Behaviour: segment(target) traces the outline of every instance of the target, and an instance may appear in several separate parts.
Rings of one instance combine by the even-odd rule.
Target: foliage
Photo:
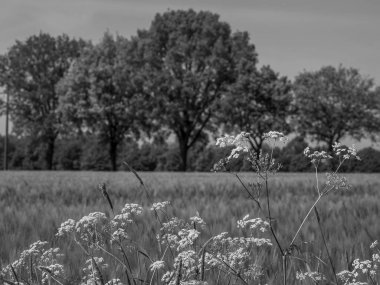
[[[65,35],[53,37],[48,34],[42,33],[30,37],[23,42],[18,41],[10,48],[6,54],[0,57],[0,85],[5,87],[5,92],[9,94],[10,100],[9,104],[11,117],[13,125],[13,131],[19,135],[32,136],[37,140],[44,144],[44,159],[47,169],[53,169],[53,164],[55,141],[59,134],[62,126],[61,115],[57,111],[59,100],[59,96],[55,90],[57,84],[63,77],[74,59],[78,57],[82,49],[85,45],[85,41],[71,39]]]
[[[154,108],[153,116],[161,126],[167,127],[174,133],[178,141],[182,163],[181,171],[187,170],[188,151],[199,139],[205,130],[214,128],[211,122],[214,115],[217,101],[226,90],[229,83],[233,82],[235,63],[239,58],[241,51],[234,47],[238,45],[247,52],[243,56],[249,55],[253,62],[256,58],[254,46],[248,43],[248,38],[238,33],[232,35],[228,24],[219,20],[219,16],[208,12],[186,11],[170,11],[156,15],[148,31],[139,31],[137,39],[141,56],[143,57],[145,85],[148,93],[153,94]]]
[[[100,137],[104,143],[108,145],[112,171],[117,169],[118,148],[123,141],[126,135],[133,133],[138,137],[140,122],[144,120],[148,121],[143,106],[145,98],[135,90],[133,83],[133,71],[130,58],[128,58],[131,46],[127,40],[119,36],[115,39],[110,33],[105,33],[100,43],[85,50],[79,59],[74,62],[65,78],[61,82],[59,88],[62,98],[60,104],[64,117],[74,125],[84,130],[91,131]]]
[[[283,148],[280,153],[279,161],[282,165],[281,171],[294,172],[298,172],[311,171],[311,169],[307,159],[303,156],[302,152],[308,145],[302,137],[298,136],[293,139],[285,146]]]
[[[251,67],[239,67],[238,78],[229,88],[229,92],[223,99],[219,117],[220,122],[224,123],[225,129],[229,131],[244,130],[250,133],[253,139],[252,144],[258,156],[265,140],[264,133],[269,129],[279,129],[286,133],[290,131],[290,126],[288,122],[288,118],[291,114],[292,110],[292,98],[290,81],[285,77],[281,77],[268,66],[263,66],[260,70],[256,70]]]
[[[297,76],[294,83],[295,103],[298,112],[295,120],[297,133],[306,134],[315,140],[325,142],[331,152],[333,143],[341,140],[344,136],[349,135],[357,139],[359,139],[366,135],[372,135],[380,130],[380,116],[379,112],[380,100],[380,93],[375,91],[373,80],[362,76],[357,69],[350,68],[326,66],[315,72],[303,72]]]

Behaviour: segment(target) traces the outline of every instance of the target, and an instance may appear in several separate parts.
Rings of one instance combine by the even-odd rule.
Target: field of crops
[[[46,240],[53,246],[61,246],[65,255],[64,262],[69,270],[68,274],[72,281],[80,275],[80,265],[86,257],[74,243],[64,243],[56,238],[55,234],[60,224],[70,218],[77,220],[83,216],[95,211],[110,213],[107,203],[97,187],[98,183],[105,182],[116,211],[120,210],[125,203],[138,203],[147,208],[151,206],[139,182],[132,173],[122,172],[113,173],[99,172],[1,172],[0,177],[0,261],[3,266],[16,259],[19,253],[31,243],[37,240]],[[206,221],[208,234],[213,235],[226,231],[233,236],[239,232],[235,222],[247,214],[253,217],[259,214],[254,202],[248,199],[237,179],[233,175],[225,173],[140,173],[149,190],[154,201],[170,201],[172,206],[169,210],[170,214],[183,218],[189,218],[197,213]],[[324,233],[334,264],[338,271],[348,269],[354,258],[365,258],[369,253],[369,244],[380,237],[380,174],[347,174],[348,181],[353,185],[352,190],[335,192],[323,199],[318,207]],[[269,184],[273,222],[280,242],[287,245],[316,196],[314,174],[296,173],[286,174],[280,173],[269,179]],[[315,215],[313,213],[296,241],[300,254],[306,254],[317,263],[327,260]],[[148,251],[153,242],[148,236],[152,234],[153,220],[144,216],[140,228],[139,239]],[[268,275],[275,284],[279,277],[275,274],[281,266],[274,256],[263,256],[268,264]],[[244,173],[240,175],[246,184],[254,180],[254,174]],[[325,178],[321,175],[321,182]]]

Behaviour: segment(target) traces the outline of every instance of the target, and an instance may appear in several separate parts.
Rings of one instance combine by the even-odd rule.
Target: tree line
[[[207,162],[218,156],[217,151],[209,144],[215,137],[226,132],[233,133],[244,131],[251,133],[257,154],[264,149],[264,133],[270,130],[278,130],[287,133],[293,132],[329,146],[348,135],[358,139],[367,136],[374,139],[380,128],[380,88],[375,85],[373,79],[361,75],[357,69],[327,66],[313,72],[307,71],[301,72],[292,82],[266,65],[258,67],[258,53],[247,32],[232,32],[228,23],[220,21],[218,15],[207,11],[179,10],[156,15],[148,29],[137,31],[136,35],[128,38],[106,32],[98,44],[64,35],[54,37],[42,32],[23,41],[18,41],[4,54],[0,56],[0,85],[9,96],[9,108],[13,129],[13,167],[27,169],[98,169],[90,160],[101,157],[99,169],[117,170],[120,165],[120,160],[127,159],[144,164],[136,154],[143,156],[146,151],[146,161],[153,161],[147,170],[205,170]],[[6,105],[2,99],[0,107],[3,113]],[[155,152],[157,159],[151,157]],[[146,167],[135,165],[139,169]]]

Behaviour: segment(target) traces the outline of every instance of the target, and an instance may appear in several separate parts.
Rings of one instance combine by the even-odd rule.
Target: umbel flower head
[[[279,141],[284,143],[289,139],[281,132],[275,131],[271,131],[269,132],[264,134],[264,139],[269,140],[267,139],[271,139],[275,141],[279,140]]]
[[[226,135],[223,137],[217,139],[216,144],[218,146],[222,147],[231,146],[235,146],[235,148],[230,152],[232,153],[228,156],[227,160],[229,160],[233,158],[238,158],[241,152],[248,152],[251,148],[251,144],[249,138],[250,133],[244,132],[239,133],[236,137],[228,135]]]

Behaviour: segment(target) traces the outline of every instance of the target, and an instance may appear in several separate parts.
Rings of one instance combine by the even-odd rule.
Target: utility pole
[[[6,115],[5,128],[4,147],[4,170],[8,170],[8,136],[9,128],[8,130],[9,124],[9,95],[10,94],[6,93]]]

